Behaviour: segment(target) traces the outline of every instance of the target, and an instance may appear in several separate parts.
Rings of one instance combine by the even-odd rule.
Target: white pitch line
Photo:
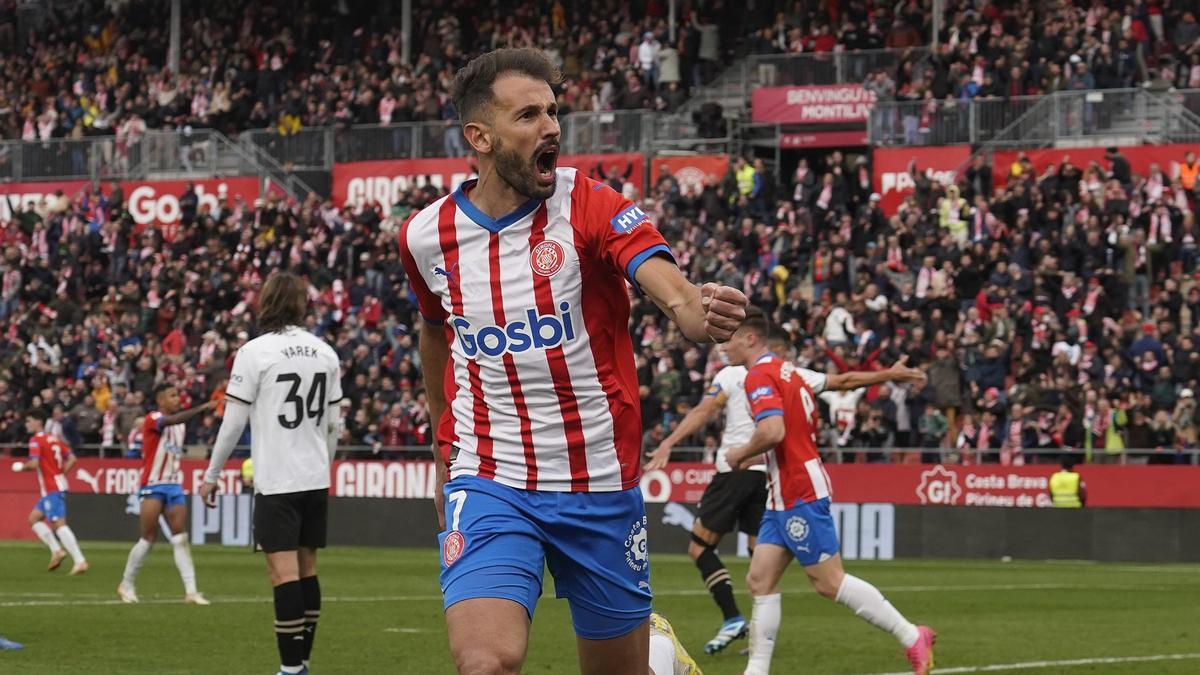
[[[1177,586],[1144,586],[1043,583],[1033,584],[991,584],[969,585],[939,585],[879,586],[880,591],[890,593],[904,593],[908,592],[919,593],[999,591],[1056,590],[1102,590],[1175,592],[1181,590]],[[708,596],[709,592],[702,589],[674,589],[676,590],[655,591],[653,596]],[[795,589],[782,589],[781,594],[807,594],[812,592],[806,587]]]
[[[433,632],[427,629],[402,627],[391,627],[383,629],[383,632],[388,633],[392,633],[415,634]]]
[[[1126,590],[1149,591],[1177,591],[1172,587],[1160,587],[1140,586],[1135,587],[1074,584],[990,584],[986,585],[908,586],[892,586],[880,587],[881,591],[892,593],[986,592],[999,591],[1064,590]],[[39,599],[6,601],[0,602],[0,607],[106,606],[125,604],[117,598],[101,599],[95,593],[75,596],[64,596],[59,599]],[[370,603],[442,600],[442,595],[421,595],[369,596],[334,596],[322,598],[324,602],[347,603]],[[257,604],[273,602],[269,596],[209,596],[210,601],[220,604]],[[673,589],[655,592],[656,597],[708,596],[709,592],[702,589]],[[140,604],[183,604],[181,597],[145,597]],[[810,594],[811,590],[805,587],[780,591],[786,594]],[[11,594],[10,597],[39,597],[32,594]]]
[[[105,606],[127,604],[119,599],[109,599],[107,600],[40,600],[0,602],[0,607],[43,607],[66,606]],[[412,595],[408,596],[339,597],[323,597],[322,602],[347,603],[373,603],[430,600],[442,600],[442,595]],[[234,597],[210,596],[209,600],[217,604],[262,604],[274,602],[271,597]],[[184,604],[182,598],[174,597],[155,597],[141,600],[139,604],[152,604],[157,605]]]
[[[936,668],[931,672],[935,675],[948,675],[956,673],[968,673],[1078,666],[1187,660],[1200,659],[1200,653],[1181,653],[1179,654],[1165,654],[1141,656],[1117,657],[1101,657],[1060,660],[1034,661],[1030,662],[946,668]],[[909,675],[909,671],[886,673],[881,675]]]

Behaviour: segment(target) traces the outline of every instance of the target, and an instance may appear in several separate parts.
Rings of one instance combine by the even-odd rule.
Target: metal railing
[[[819,450],[825,463],[858,463],[869,462],[886,463],[999,464],[1004,453],[999,449],[970,450],[966,453],[954,448],[905,448],[827,447]],[[1132,448],[1110,455],[1102,449],[1091,450],[1047,448],[1022,450],[1022,460],[1028,464],[1057,464],[1062,453],[1070,453],[1081,464],[1086,462],[1137,465],[1156,463],[1192,465],[1200,464],[1200,448]],[[427,460],[431,458],[430,448],[425,446],[344,445],[337,448],[338,459]],[[691,446],[673,448],[671,461],[711,462],[715,449]],[[81,445],[72,449],[77,455],[87,457],[120,458],[125,456],[124,448],[117,446]],[[27,444],[0,444],[0,457],[22,457],[27,453]],[[207,457],[209,445],[185,445],[187,458],[202,459]],[[237,446],[234,453],[249,454],[250,446]]]
[[[290,195],[301,198],[313,190],[253,145],[239,145],[215,130],[176,131],[150,130],[131,142],[112,135],[30,141],[0,141],[0,181],[79,181],[130,180],[251,175],[270,178]]]
[[[860,50],[816,53],[753,55],[746,58],[748,80],[753,81],[755,86],[824,85],[847,83],[862,83],[868,75],[881,69],[894,73],[906,62],[913,62],[915,66],[924,62],[930,53],[927,46],[901,49]],[[914,79],[922,76],[921,65],[914,74]]]
[[[1046,96],[936,100],[909,102],[877,102],[872,109],[868,123],[870,141],[876,145],[942,145],[966,143],[996,149],[1098,144],[1187,142],[1200,140],[1200,91],[1155,92],[1140,88],[1129,89],[1062,91]]]
[[[461,157],[468,155],[468,148],[457,120],[387,125],[357,125],[345,127],[307,127],[294,134],[282,135],[273,129],[245,131],[238,137],[242,143],[259,149],[284,167],[294,171],[330,171],[335,162]],[[634,110],[630,111],[585,112],[568,114],[560,118],[562,152],[568,154],[631,152],[647,151],[647,143],[658,137],[674,138],[668,135],[656,136],[656,125],[667,116],[649,111]]]
[[[930,52],[928,46],[902,49],[863,50],[817,53],[749,55],[727,68],[708,84],[694,91],[678,112],[688,116],[706,102],[717,102],[735,115],[749,111],[751,92],[759,87],[796,85],[801,86],[862,83],[870,73],[886,68],[894,76],[903,63],[913,62],[913,79],[922,77],[925,70],[933,66],[928,59]]]

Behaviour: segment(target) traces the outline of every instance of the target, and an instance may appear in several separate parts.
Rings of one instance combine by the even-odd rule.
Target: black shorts
[[[253,514],[255,539],[264,552],[270,553],[295,550],[301,547],[323,549],[326,545],[328,489],[310,491],[269,495],[256,494]]]
[[[765,511],[767,492],[765,472],[756,470],[737,470],[716,474],[702,496],[698,507],[700,523],[706,528],[723,536],[736,528],[750,536],[756,536]]]

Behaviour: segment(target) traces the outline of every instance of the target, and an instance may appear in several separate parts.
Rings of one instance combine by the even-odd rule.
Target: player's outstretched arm
[[[902,355],[890,368],[874,372],[857,371],[834,374],[826,376],[825,390],[852,390],[888,382],[915,383],[926,380],[926,374],[922,371],[905,365],[907,359],[907,355]]]
[[[743,469],[755,463],[754,458],[774,448],[783,440],[786,430],[782,414],[777,414],[764,417],[756,423],[755,429],[750,440],[743,446],[731,449],[726,456],[727,462],[735,469]]]
[[[725,404],[726,396],[723,392],[719,392],[714,395],[706,395],[680,422],[676,428],[653,452],[649,460],[644,466],[645,471],[661,469],[665,467],[670,457],[671,451],[676,444],[702,429],[708,422]]]
[[[440,527],[444,529],[445,525],[443,486],[447,479],[447,469],[439,452],[437,434],[440,420],[446,408],[444,378],[450,354],[450,347],[443,327],[422,320],[419,336],[419,350],[431,431],[435,470],[434,504]]]
[[[235,398],[229,397],[226,401],[225,413],[213,449],[200,492],[201,497],[208,507],[216,507],[217,481],[221,471],[241,436],[250,415],[250,406]]]
[[[160,428],[178,424],[185,423],[202,414],[215,409],[220,402],[215,400],[211,400],[199,405],[170,415],[166,415],[161,418],[159,422]]]
[[[727,341],[740,326],[745,317],[745,311],[748,301],[745,295],[737,289],[712,283],[697,287],[686,280],[674,263],[661,257],[652,257],[639,266],[635,274],[637,283],[645,294],[673,321],[678,325],[686,338],[698,343]]]
[[[13,463],[12,468],[14,472],[35,471],[38,466],[39,458],[31,458],[24,461],[18,461]]]

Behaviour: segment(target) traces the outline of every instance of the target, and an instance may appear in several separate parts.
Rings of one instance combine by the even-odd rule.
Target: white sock
[[[190,595],[197,593],[194,565],[190,553],[187,532],[171,535],[175,563],[185,587],[185,593]]]
[[[297,674],[303,672],[304,666],[285,666],[281,665],[280,669],[282,673]]]
[[[653,675],[673,675],[675,666],[676,656],[675,648],[671,639],[665,635],[652,633],[650,639],[649,665]]]
[[[56,553],[62,549],[52,530],[47,525],[44,521],[38,521],[32,525],[32,529],[39,539],[48,546],[52,553]]]
[[[57,537],[61,542],[63,546],[70,554],[75,564],[85,562],[85,558],[82,553],[76,538],[69,526],[63,525],[56,530]]]
[[[836,601],[852,609],[858,616],[874,626],[892,634],[905,648],[911,647],[918,639],[919,635],[917,627],[906,619],[888,602],[877,588],[862,579],[846,574],[836,596]]]
[[[131,588],[135,587],[136,578],[143,564],[145,559],[154,544],[146,539],[140,538],[130,552],[128,557],[123,576],[123,583],[127,586]]]
[[[770,664],[781,620],[781,593],[753,597],[754,601],[750,626],[750,654],[745,675],[765,675],[769,673]]]

